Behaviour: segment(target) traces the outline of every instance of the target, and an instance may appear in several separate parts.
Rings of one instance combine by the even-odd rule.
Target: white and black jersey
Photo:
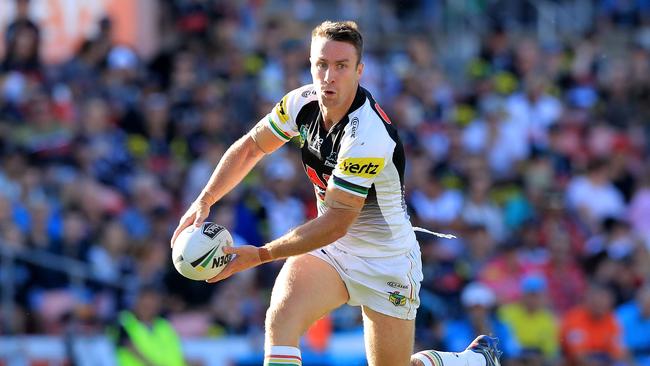
[[[332,185],[346,192],[366,198],[362,211],[345,236],[333,244],[352,254],[367,257],[380,257],[398,255],[408,252],[417,242],[408,216],[404,199],[404,180],[405,154],[397,132],[389,119],[367,90],[359,86],[354,100],[346,115],[328,131],[324,126],[315,88],[309,84],[288,93],[264,119],[275,135],[285,141],[299,135],[303,166],[314,187],[318,202],[319,215],[327,209],[323,201],[327,186]]]

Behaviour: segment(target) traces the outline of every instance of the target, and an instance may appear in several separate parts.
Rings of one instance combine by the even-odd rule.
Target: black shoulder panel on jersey
[[[367,97],[370,95],[368,91],[360,86],[358,86],[353,102],[350,107],[346,113],[346,117],[351,113],[360,108],[365,102]]]
[[[383,122],[384,127],[391,138],[396,144],[393,154],[392,160],[398,172],[400,180],[400,184],[404,187],[405,156],[404,150],[398,131],[384,112],[380,108],[372,96],[368,91],[365,91],[368,99],[373,110]]]
[[[307,124],[318,115],[319,111],[319,106],[317,100],[306,103],[301,109],[300,109],[296,117],[296,125],[300,130],[301,125]]]

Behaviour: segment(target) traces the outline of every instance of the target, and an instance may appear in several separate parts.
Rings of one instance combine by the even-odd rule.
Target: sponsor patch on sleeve
[[[289,116],[287,108],[287,95],[285,95],[279,103],[277,103],[274,109],[277,116],[281,123],[285,123],[289,121]]]
[[[346,158],[340,162],[338,167],[343,175],[360,177],[365,178],[374,178],[379,174],[384,167],[384,158]]]

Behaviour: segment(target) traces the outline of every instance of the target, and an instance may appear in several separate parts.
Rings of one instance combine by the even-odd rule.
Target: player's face
[[[355,47],[351,43],[329,40],[323,37],[316,37],[312,39],[310,59],[312,76],[314,85],[318,93],[318,97],[321,104],[330,108],[351,102],[356,92],[363,69],[363,64],[359,63]]]

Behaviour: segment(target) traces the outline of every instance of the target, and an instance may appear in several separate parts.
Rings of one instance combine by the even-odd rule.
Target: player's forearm
[[[200,195],[199,198],[206,201],[212,205],[219,200],[234,188],[250,171],[265,154],[262,152],[249,135],[245,135],[232,145],[225,153],[218,164]]]
[[[269,258],[261,258],[265,261],[285,258],[305,253],[332,243],[345,235],[351,223],[355,220],[358,213],[341,210],[334,210],[330,209],[326,213],[319,217],[309,221],[302,225],[292,230],[283,236],[269,243],[264,246],[268,251]]]

